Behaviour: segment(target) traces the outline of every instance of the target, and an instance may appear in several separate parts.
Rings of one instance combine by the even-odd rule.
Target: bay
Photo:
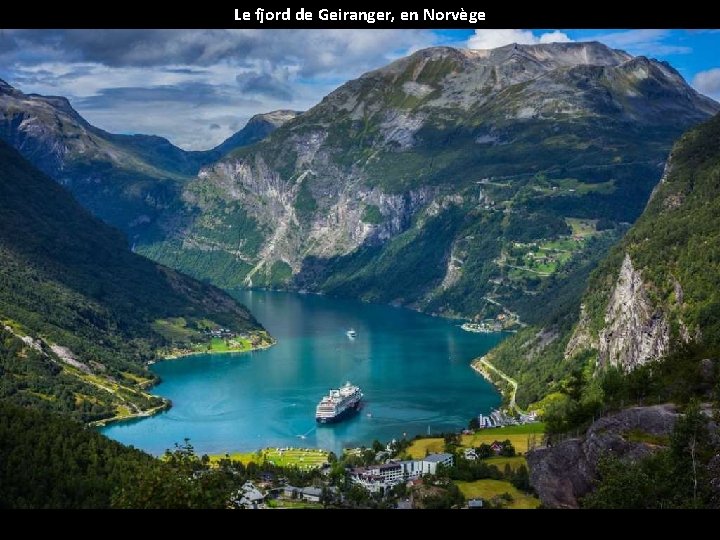
[[[112,425],[102,429],[107,436],[157,455],[187,438],[199,453],[249,452],[268,447],[322,448],[338,452],[345,448],[372,444],[373,439],[384,440],[461,429],[478,413],[487,413],[501,403],[499,393],[470,367],[470,362],[500,342],[502,334],[471,334],[460,329],[458,322],[435,318],[404,309],[310,295],[254,291],[243,291],[235,294],[279,342],[269,350],[243,354],[200,355],[156,364],[153,369],[163,380],[153,391],[173,401],[171,410],[150,418]],[[314,409],[322,395],[348,381],[360,386],[366,397],[363,411],[337,425],[316,426]],[[346,334],[352,328],[358,333],[353,341]]]

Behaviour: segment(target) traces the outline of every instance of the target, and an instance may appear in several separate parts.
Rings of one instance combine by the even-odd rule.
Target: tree
[[[628,398],[628,384],[626,375],[618,368],[614,366],[610,366],[605,372],[602,379],[601,386],[606,403],[613,406],[618,406],[622,407]]]
[[[700,497],[706,489],[706,465],[712,457],[713,451],[710,442],[710,434],[707,426],[708,418],[702,413],[698,402],[694,400],[688,405],[684,415],[677,422],[671,438],[671,453],[674,463],[674,471],[679,490],[684,491],[694,507],[700,507]]]
[[[347,500],[352,503],[356,507],[362,507],[367,505],[371,499],[370,494],[367,490],[362,487],[358,485],[353,485],[350,489],[346,495]]]
[[[167,450],[159,466],[146,467],[137,472],[130,481],[121,487],[112,498],[112,505],[116,508],[173,509],[220,509],[227,508],[235,483],[232,473],[224,468],[213,469],[209,467],[209,460],[205,462],[195,454],[193,447],[187,438],[183,444],[176,444],[174,451]]]
[[[610,455],[605,455],[600,460],[597,467],[599,478],[594,492],[583,499],[582,506],[586,508],[601,509],[639,509],[656,507],[656,497],[653,491],[653,482],[640,463],[625,463]]]
[[[321,505],[322,503],[323,508],[326,508],[334,502],[334,497],[332,491],[325,486],[324,485],[321,492],[320,501]]]
[[[491,446],[483,442],[479,447],[476,448],[476,453],[479,459],[483,460],[488,459],[494,456],[494,453]]]
[[[478,418],[474,417],[469,421],[468,428],[471,431],[476,431],[480,429],[480,423]]]
[[[517,489],[526,492],[530,492],[531,488],[529,476],[529,471],[525,465],[522,465],[513,473],[511,482]]]
[[[516,451],[510,440],[506,440],[502,442],[502,448],[499,455],[503,457],[516,457]]]

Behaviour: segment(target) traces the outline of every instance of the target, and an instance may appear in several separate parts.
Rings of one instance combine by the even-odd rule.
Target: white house
[[[422,462],[422,474],[427,474],[436,475],[438,466],[442,465],[446,467],[452,467],[454,463],[454,457],[450,454],[443,453],[441,454],[429,454]]]
[[[266,497],[252,482],[248,482],[235,494],[234,501],[238,507],[248,509],[258,509],[264,504]]]

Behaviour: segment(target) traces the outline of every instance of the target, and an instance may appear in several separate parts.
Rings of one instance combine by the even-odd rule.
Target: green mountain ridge
[[[685,130],[720,110],[718,104],[696,93],[670,65],[616,51],[595,42],[526,46],[517,44],[486,52],[440,48],[423,50],[342,86],[316,106],[254,145],[236,150],[183,186],[184,221],[158,239],[140,239],[136,250],[157,261],[223,287],[253,286],[305,290],[405,306],[434,314],[483,320],[504,316],[506,321],[540,322],[547,315],[536,300],[557,297],[562,304],[577,301],[589,271],[640,214],[659,179],[672,143]]]
[[[720,229],[717,218],[720,207],[720,115],[688,132],[675,145],[664,176],[642,216],[592,275],[582,298],[582,305],[566,309],[546,325],[526,329],[505,342],[487,357],[490,361],[516,378],[520,384],[518,396],[521,405],[526,405],[554,392],[563,392],[573,370],[583,369],[590,373],[614,368],[624,373],[661,373],[668,370],[675,374],[657,387],[650,386],[646,391],[663,399],[683,399],[708,390],[702,380],[702,370],[712,370],[712,361],[720,356],[720,300],[718,293],[720,282]],[[664,359],[667,365],[661,368],[655,365]]]
[[[62,187],[28,163],[17,151],[0,142],[0,292],[0,398],[50,411],[60,411],[88,422],[141,412],[164,406],[164,402],[147,394],[145,390],[156,378],[145,369],[146,362],[156,359],[160,349],[188,348],[210,340],[205,332],[221,327],[259,342],[269,342],[269,338],[247,310],[218,289],[200,283],[130,252],[121,233],[91,216]]]

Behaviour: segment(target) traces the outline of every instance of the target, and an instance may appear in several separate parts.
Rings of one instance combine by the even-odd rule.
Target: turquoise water
[[[158,454],[187,437],[199,452],[253,451],[265,447],[319,447],[334,451],[369,444],[376,438],[383,441],[422,433],[461,429],[473,416],[496,407],[501,402],[497,391],[470,368],[470,361],[486,352],[503,338],[499,335],[470,334],[461,330],[456,322],[434,318],[403,309],[314,296],[250,291],[236,294],[280,343],[267,351],[235,355],[203,355],[158,364],[153,368],[164,381],[153,391],[172,400],[173,409],[155,417],[107,427],[102,432],[119,441]],[[349,380],[361,387],[365,395],[365,406],[361,413],[339,424],[317,427],[313,416],[316,403],[328,390]],[[357,331],[357,340],[351,341],[345,334],[350,327]]]

